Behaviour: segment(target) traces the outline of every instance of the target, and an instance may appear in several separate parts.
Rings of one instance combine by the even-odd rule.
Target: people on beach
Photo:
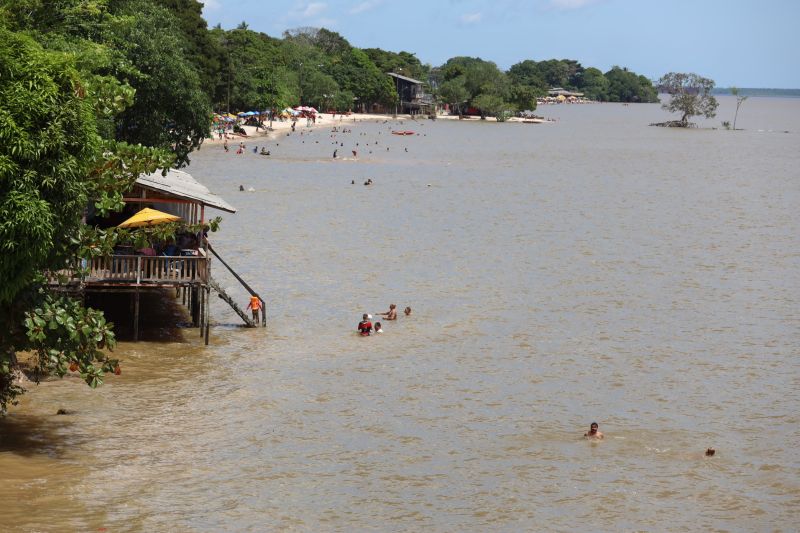
[[[715,450],[716,449],[708,447],[705,453],[705,456],[710,457],[715,455]]]
[[[259,322],[259,311],[261,308],[261,303],[260,299],[256,296],[251,296],[249,304],[248,303],[247,309],[251,309],[252,313],[253,321],[257,323]]]
[[[369,186],[373,184],[373,182],[371,178],[368,178],[364,183],[365,186]]]
[[[383,331],[382,326],[380,322],[376,322],[374,327],[374,331],[376,334],[379,333],[383,333]]]
[[[590,426],[590,430],[584,434],[584,437],[590,440],[602,440],[604,437],[603,433],[599,431],[599,426],[597,422],[592,422]]]
[[[335,149],[333,153],[333,159],[336,159],[337,157],[338,149]]]
[[[407,306],[404,310],[404,312],[405,316],[409,316],[412,314],[412,310],[411,307]]]
[[[239,191],[243,191],[241,192],[245,191],[244,186],[242,185],[239,186]]]
[[[380,314],[386,318],[386,320],[397,320],[396,304],[392,303],[389,307],[389,311]]]
[[[369,319],[369,315],[365,313],[362,317],[362,321],[358,323],[357,329],[361,336],[369,336],[372,330],[372,324]]]

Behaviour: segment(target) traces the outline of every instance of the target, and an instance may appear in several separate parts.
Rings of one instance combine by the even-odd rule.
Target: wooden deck
[[[54,283],[60,279],[66,279],[67,284],[82,282],[86,285],[98,285],[135,286],[151,285],[156,286],[205,285],[209,282],[210,258],[203,255],[197,256],[153,256],[116,255],[108,257],[95,257],[79,268],[62,270],[49,275],[50,281]]]

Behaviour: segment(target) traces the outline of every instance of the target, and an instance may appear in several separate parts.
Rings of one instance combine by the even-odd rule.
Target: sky
[[[495,62],[503,70],[522,60],[576,59],[585,67],[594,66],[605,72],[616,64],[655,80],[670,71],[693,72],[715,80],[717,87],[800,88],[800,0],[337,0],[201,0],[209,27],[219,24],[228,30],[245,21],[251,29],[279,38],[286,29],[308,26],[323,27],[339,33],[355,47],[413,52],[422,62],[437,66],[456,56],[472,56]]]

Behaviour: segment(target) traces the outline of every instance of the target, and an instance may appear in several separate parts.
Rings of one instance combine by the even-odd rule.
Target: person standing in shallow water
[[[369,315],[365,313],[362,317],[362,321],[358,324],[357,328],[361,336],[370,336],[372,329],[372,324],[369,319]]]
[[[251,296],[250,301],[246,309],[252,309],[252,316],[255,323],[259,323],[259,311],[261,308],[261,303],[259,298],[255,296]]]
[[[584,437],[590,440],[602,440],[604,437],[603,433],[599,431],[599,426],[597,422],[592,422],[590,426],[589,432],[585,433]]]

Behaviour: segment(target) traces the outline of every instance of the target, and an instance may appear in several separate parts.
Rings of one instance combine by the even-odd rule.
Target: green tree
[[[402,51],[397,53],[376,48],[369,48],[363,50],[380,71],[386,73],[393,72],[425,82],[427,81],[430,68],[428,65],[423,65],[415,55],[411,53]]]
[[[463,75],[455,78],[448,80],[442,82],[439,87],[439,92],[442,99],[445,103],[449,104],[450,108],[456,111],[459,115],[463,114],[469,98],[469,94],[465,86],[465,80]]]
[[[663,109],[672,113],[676,112],[682,114],[678,124],[684,127],[689,126],[689,119],[694,116],[703,116],[710,119],[715,116],[718,103],[710,91],[714,88],[714,81],[692,73],[679,73],[671,72],[663,76],[658,82],[659,87],[665,92],[671,96],[670,101],[662,105]]]
[[[498,97],[503,103],[502,108],[506,109],[513,108],[512,104],[508,103],[511,96],[511,83],[508,77],[498,69],[495,63],[472,57],[460,56],[449,59],[440,69],[443,80],[439,88],[441,96],[461,113],[464,108],[474,104],[475,99],[481,95]],[[496,102],[495,98],[482,102]]]
[[[646,77],[637,75],[626,68],[622,68],[615,66],[604,75],[608,81],[608,89],[609,101],[616,102],[636,102],[640,103],[651,102],[657,102],[657,92],[650,81]]]
[[[536,96],[542,96],[546,95],[549,87],[542,74],[536,62],[532,60],[525,60],[512,66],[507,73],[509,78],[513,84],[530,88],[535,92]]]
[[[569,84],[570,75],[573,70],[570,65],[562,61],[554,59],[549,60],[538,62],[538,67],[546,83],[549,87],[547,88],[558,87],[567,87]]]
[[[609,90],[610,84],[608,80],[600,70],[593,67],[588,67],[583,73],[581,84],[578,88],[583,92],[588,99],[599,101],[608,101],[609,97]]]
[[[381,72],[362,50],[356,48],[352,48],[341,56],[340,60],[331,65],[332,75],[342,90],[351,92],[358,101],[365,104],[377,103],[387,105],[394,101],[396,94],[392,81],[385,73]]]
[[[168,9],[173,15],[185,38],[183,42],[185,56],[193,65],[200,79],[200,87],[206,94],[209,100],[213,99],[224,57],[224,52],[208,30],[207,23],[202,15],[203,4],[197,0],[154,0],[160,5]]]
[[[135,103],[117,117],[117,139],[149,146],[171,148],[175,154],[178,165],[188,164],[188,154],[198,147],[209,134],[211,113],[210,101],[200,85],[199,76],[185,56],[180,31],[176,32],[177,22],[169,11],[146,0],[128,0],[120,3],[117,13],[119,18],[110,35],[109,44],[120,51],[130,66],[115,74],[127,78],[128,82],[136,91]]]
[[[63,376],[68,369],[79,373],[92,388],[102,383],[104,372],[119,371],[117,361],[107,356],[103,350],[114,346],[114,334],[99,312],[84,308],[74,301],[49,294],[41,272],[62,269],[72,257],[90,255],[95,246],[87,239],[91,233],[81,221],[87,202],[92,199],[100,213],[120,206],[121,191],[127,189],[140,172],[153,172],[156,166],[167,162],[145,149],[102,140],[97,131],[97,118],[126,95],[108,95],[109,84],[84,81],[75,66],[75,59],[67,54],[46,51],[30,37],[0,27],[0,221],[0,321],[4,326],[0,331],[0,412],[4,412],[23,390],[14,380],[21,374],[15,353],[25,350],[34,352],[32,377],[47,373]]]
[[[305,101],[315,106],[321,110],[323,110],[327,103],[333,100],[335,96],[339,91],[339,85],[333,77],[318,70],[313,70],[304,77],[303,90]]]
[[[492,94],[481,94],[473,100],[472,105],[480,110],[482,119],[484,119],[488,116],[494,116],[500,122],[504,121],[510,114],[513,110],[512,105],[506,102],[499,96]]]
[[[47,49],[71,55],[78,70],[88,83],[103,85],[107,91],[114,93],[117,87],[128,87],[136,92],[135,106],[128,105],[125,114],[119,114],[117,107],[109,108],[98,126],[103,137],[174,150],[179,164],[187,164],[189,152],[196,148],[209,131],[210,107],[192,62],[187,59],[183,49],[187,41],[178,21],[170,11],[149,0],[61,0],[54,2],[43,0],[3,0],[1,13],[11,29],[31,35]]]

